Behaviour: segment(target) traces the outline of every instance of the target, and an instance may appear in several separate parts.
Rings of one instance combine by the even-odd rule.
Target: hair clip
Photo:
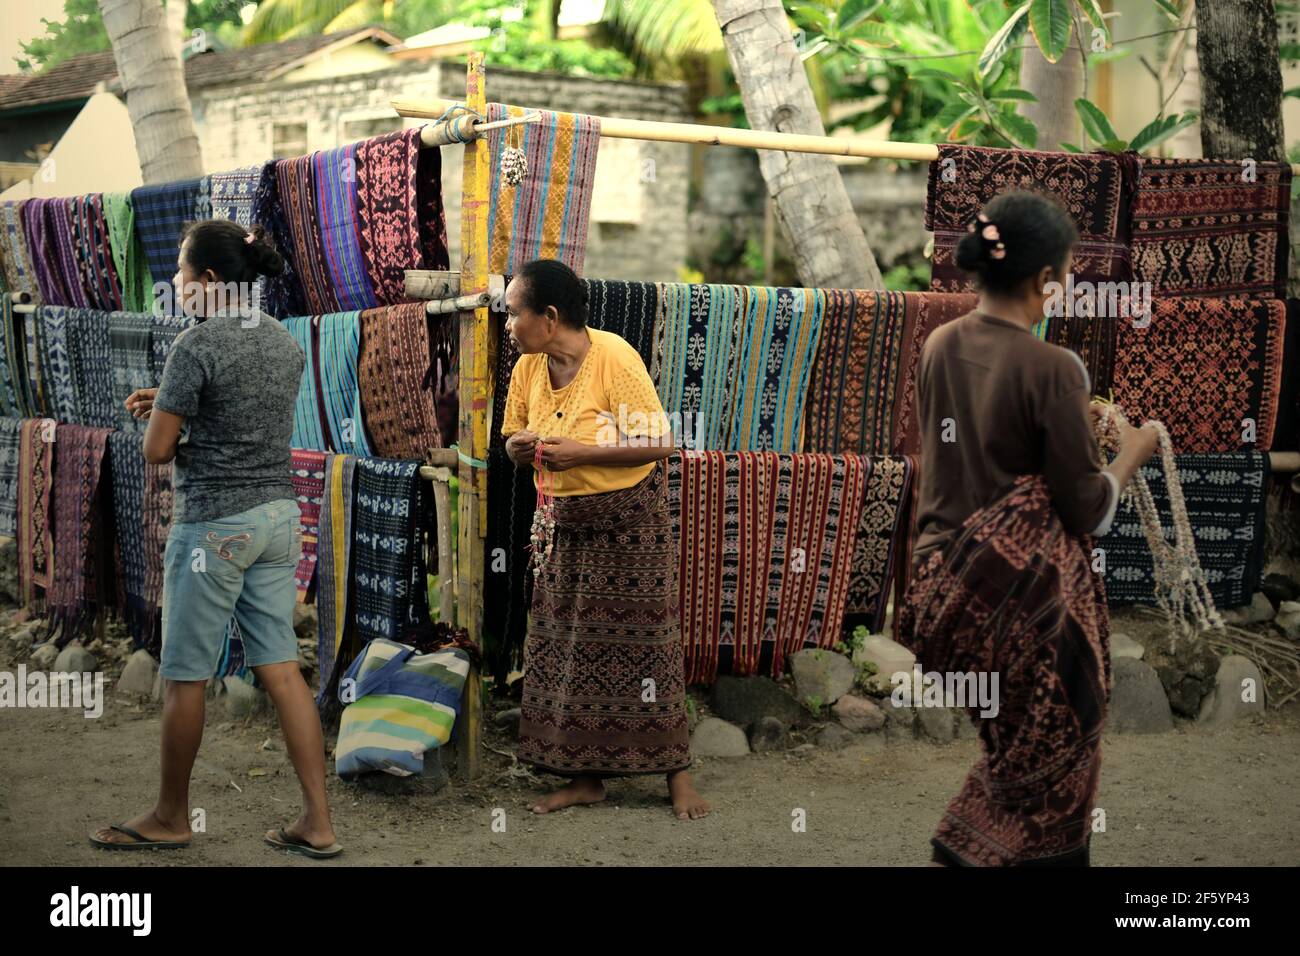
[[[246,235],[244,239],[245,244],[251,245],[255,242],[256,238],[254,233],[250,231]]]

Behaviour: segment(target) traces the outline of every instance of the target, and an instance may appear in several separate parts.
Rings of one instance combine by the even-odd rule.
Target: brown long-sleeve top
[[[1019,476],[1042,473],[1066,530],[1076,534],[1102,534],[1109,528],[1119,496],[1118,482],[1104,468],[1093,437],[1088,405],[1091,390],[1085,365],[1073,351],[1039,340],[1024,327],[974,311],[933,331],[922,350],[917,379],[917,405],[922,451],[916,546],[912,558],[917,565],[935,548],[943,548],[969,516],[1005,494]]]

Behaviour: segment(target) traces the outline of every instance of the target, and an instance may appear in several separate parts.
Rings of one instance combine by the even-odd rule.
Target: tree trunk
[[[1032,36],[1026,35],[1020,70],[1020,86],[1037,97],[1037,102],[1025,102],[1020,105],[1020,113],[1038,129],[1037,149],[1045,151],[1061,151],[1061,142],[1080,144],[1080,123],[1074,101],[1084,95],[1084,75],[1077,30],[1067,51],[1057,63],[1052,63],[1043,56]]]
[[[147,184],[196,177],[203,173],[200,149],[174,36],[169,30],[164,8],[159,0],[98,0],[103,21],[111,42],[119,77],[126,94],[126,101],[133,128],[143,181]]]
[[[1203,157],[1214,159],[1272,161],[1286,161],[1282,106],[1282,83],[1277,20],[1272,0],[1217,0],[1196,4],[1197,35],[1196,44],[1202,96],[1201,132]],[[1290,227],[1289,295],[1300,295],[1300,223],[1292,212]]]
[[[884,289],[882,277],[836,166],[829,156],[759,149],[760,168],[789,244],[799,279],[805,287]],[[825,129],[800,59],[780,0],[713,0],[732,70],[739,85],[750,127],[799,134],[825,135]]]
[[[1285,160],[1284,135],[1281,106],[1282,89],[1277,20],[1272,0],[1215,0],[1196,4],[1197,41],[1202,97],[1201,129],[1203,156],[1211,159],[1274,161]]]
[[[183,50],[189,39],[185,26],[185,22],[189,0],[167,0],[165,9],[166,13],[167,31],[172,38],[182,63],[184,62]]]

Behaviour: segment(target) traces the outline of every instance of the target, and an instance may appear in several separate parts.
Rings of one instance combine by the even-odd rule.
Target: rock
[[[16,539],[4,537],[0,539],[0,602],[18,602],[19,598],[18,573],[18,556]]]
[[[906,739],[914,738],[917,733],[916,722],[916,709],[909,706],[895,706],[889,698],[885,698],[882,702],[882,709],[887,718],[886,733],[892,738],[896,737]]]
[[[873,701],[853,695],[844,695],[831,708],[832,713],[846,729],[856,733],[880,730],[885,725],[885,715],[881,708]]]
[[[955,738],[955,714],[960,713],[956,709],[945,707],[923,707],[918,708],[918,721],[922,732],[925,737],[937,743],[947,744]]]
[[[1192,719],[1199,714],[1202,700],[1214,686],[1214,677],[1219,667],[1220,657],[1203,641],[1183,638],[1171,643],[1167,640],[1153,648],[1149,648],[1143,661],[1153,667],[1161,681],[1170,705],[1175,713]]]
[[[1279,606],[1277,615],[1273,622],[1288,639],[1295,641],[1300,641],[1300,603],[1291,601],[1284,601]]]
[[[41,670],[51,670],[59,655],[58,649],[51,643],[46,643],[37,647],[32,653],[30,661],[33,668]]]
[[[21,626],[8,637],[12,644],[19,650],[30,649],[32,645],[37,638],[39,631],[38,625],[34,623],[29,623]]]
[[[819,746],[829,749],[841,749],[854,742],[855,738],[853,733],[837,723],[828,723],[817,732],[816,742]]]
[[[1263,678],[1256,664],[1242,655],[1228,655],[1221,659],[1219,669],[1215,676],[1214,687],[1202,703],[1197,726],[1212,730],[1217,730],[1228,726],[1239,717],[1249,714],[1262,714],[1264,710],[1263,693]]]
[[[710,717],[702,720],[691,737],[691,749],[694,756],[711,757],[738,757],[747,755],[750,751],[749,745],[743,730],[734,724],[722,719]]]
[[[900,671],[906,672],[910,675],[916,660],[914,654],[890,638],[880,635],[872,635],[867,637],[858,656],[861,660],[869,661],[876,665],[877,672],[873,680],[878,687],[890,688],[892,675]]]
[[[424,752],[422,769],[421,773],[404,776],[399,776],[381,771],[365,773],[359,776],[356,782],[366,789],[392,795],[427,795],[436,793],[445,787],[449,781],[449,776],[442,763],[443,748],[435,748]]]
[[[117,682],[116,690],[120,693],[150,696],[154,687],[158,669],[157,664],[147,650],[139,649],[131,655]]]
[[[1126,634],[1117,632],[1110,635],[1110,646],[1112,659],[1123,657],[1141,659],[1145,653],[1145,647]]]
[[[55,660],[52,669],[56,672],[80,673],[93,672],[99,669],[99,663],[95,656],[79,644],[74,642],[64,647]]]
[[[493,722],[496,727],[508,730],[517,734],[521,718],[521,708],[510,708],[497,713],[493,718]]]
[[[812,721],[808,711],[771,679],[759,676],[743,677],[725,675],[718,678],[714,686],[711,705],[714,712],[723,719],[739,726],[745,732],[749,731],[760,718],[766,716],[775,717],[788,727],[805,727]]]
[[[1261,590],[1274,606],[1279,607],[1282,602],[1294,602],[1300,595],[1300,585],[1294,579],[1279,573],[1271,573],[1266,575],[1261,584]]]
[[[1240,626],[1270,621],[1274,616],[1274,606],[1263,592],[1256,592],[1252,597],[1251,604],[1221,611],[1224,623]]]
[[[783,749],[788,727],[775,717],[765,716],[756,721],[749,735],[749,746],[753,752],[764,752]]]
[[[155,675],[151,696],[152,700],[157,701],[162,701],[163,697],[164,682],[159,671]]]
[[[959,740],[974,740],[979,738],[979,727],[976,723],[976,720],[982,720],[986,718],[978,718],[973,719],[967,714],[964,713],[959,715],[956,721],[956,735]]]
[[[317,608],[313,605],[295,603],[293,610],[293,627],[296,635],[300,638],[310,638],[314,641],[317,635]]]
[[[1169,701],[1159,677],[1151,666],[1136,658],[1118,658],[1113,663],[1113,688],[1107,724],[1108,728],[1119,733],[1159,733],[1173,730],[1173,722]]]
[[[830,707],[853,687],[856,673],[853,663],[845,656],[830,650],[809,648],[798,652],[789,658],[789,665],[794,678],[797,698],[804,704],[821,708]]]
[[[225,692],[224,697],[227,714],[233,719],[242,719],[265,712],[269,709],[269,699],[265,692],[236,676],[226,676],[222,681]]]

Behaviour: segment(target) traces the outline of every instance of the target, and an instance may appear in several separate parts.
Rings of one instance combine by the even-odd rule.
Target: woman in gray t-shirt
[[[121,825],[98,830],[91,842],[109,849],[178,848],[190,843],[188,785],[203,731],[206,681],[215,673],[229,619],[238,620],[247,662],[275,704],[303,794],[304,811],[295,822],[266,833],[268,843],[316,858],[339,854],[326,801],[322,731],[315,703],[298,667],[297,641],[292,621],[295,596],[294,571],[301,556],[300,515],[290,477],[290,446],[295,402],[306,359],[302,349],[279,322],[257,310],[257,276],[280,274],[285,264],[259,225],[249,231],[229,220],[210,220],[191,225],[184,233],[174,285],[184,311],[199,321],[174,340],[159,388],[136,390],[124,402],[137,418],[149,419],[142,450],[152,464],[173,463],[173,523],[166,543],[162,622],[163,639],[160,674],[166,680],[162,740],[162,780],[156,807]]]

